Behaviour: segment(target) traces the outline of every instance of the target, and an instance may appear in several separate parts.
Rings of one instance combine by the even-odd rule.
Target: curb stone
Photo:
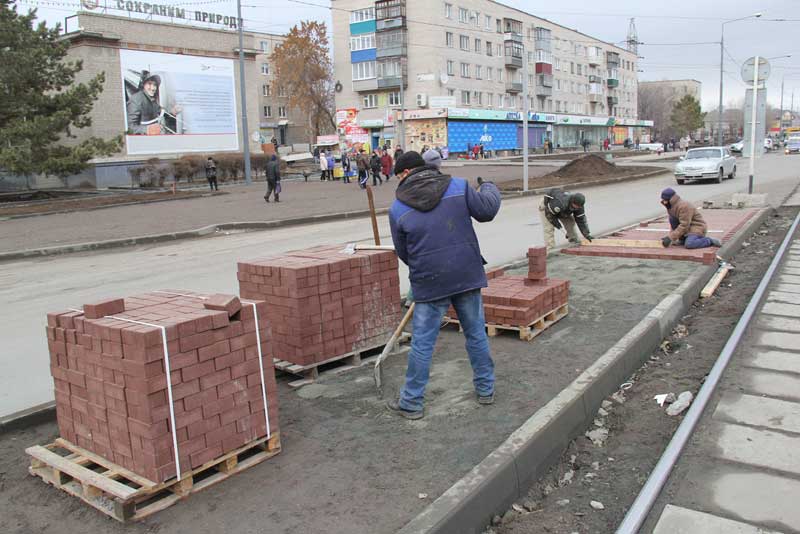
[[[700,291],[717,270],[716,265],[698,267],[684,282],[657,305],[640,322],[554,398],[534,414],[482,461],[400,530],[398,534],[423,534],[440,533],[481,534],[494,515],[503,514],[513,503],[526,494],[528,489],[560,456],[565,447],[591,423],[603,399],[615,391],[645,360],[697,299]],[[721,257],[729,258],[741,249],[742,244],[750,235],[774,211],[770,208],[762,210],[742,227],[733,239],[718,251]]]

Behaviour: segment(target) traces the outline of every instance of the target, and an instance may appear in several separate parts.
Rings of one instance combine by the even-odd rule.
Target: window
[[[556,89],[557,91],[561,91],[561,81],[560,79],[556,79],[555,84],[556,82]]]
[[[476,53],[480,53],[481,51],[481,39],[476,38],[475,40],[474,38],[474,50]]]
[[[558,71],[562,70],[561,69],[561,62],[559,58],[555,58],[554,61],[554,69]]]
[[[497,76],[498,82],[504,82],[504,70],[499,68],[497,74],[499,75]]]
[[[261,67],[261,71],[263,75],[269,75],[270,73],[270,68],[268,63],[262,63]]]
[[[452,19],[452,4],[446,3],[444,4],[445,8],[445,18],[450,19]]]
[[[354,23],[367,21],[375,19],[375,14],[374,7],[351,11],[350,23]]]
[[[486,55],[489,56],[493,56],[493,46],[491,42],[487,41],[485,42],[486,48]]]
[[[388,95],[389,106],[400,106],[400,95],[399,91],[395,91],[397,92],[390,92]]]
[[[269,42],[267,41],[260,41],[260,48],[263,54],[264,53],[268,53],[269,51]]]
[[[582,66],[581,64],[577,64],[577,75],[582,75]]]
[[[455,96],[455,89],[449,88],[447,90],[447,95],[450,96]]]
[[[482,79],[482,66],[480,65],[475,65],[475,78],[478,79]]]
[[[367,94],[363,96],[363,108],[376,108],[378,104],[378,98],[377,94],[371,93],[372,94]]]
[[[402,71],[400,59],[390,60],[391,61],[382,62],[378,64],[377,73],[378,77],[386,78],[397,77],[401,76]]]
[[[464,35],[460,35],[460,49],[465,51],[469,51],[470,49],[470,41],[469,37]]]
[[[452,32],[446,32],[446,46],[452,48],[454,45],[454,36]]]
[[[375,61],[369,61],[367,62],[361,62],[352,64],[352,80],[362,80],[366,79],[375,78]]]
[[[450,60],[447,60],[447,71],[446,71],[448,75],[453,76],[455,73],[454,65],[454,61]]]
[[[487,67],[486,70],[486,78],[488,81],[492,81],[492,76],[493,68],[491,67]]]
[[[461,77],[465,78],[469,78],[470,76],[470,65],[467,63],[463,63],[463,61],[460,65]]]
[[[502,28],[502,23],[501,19],[496,19],[496,32],[499,33],[503,33]]]
[[[528,59],[528,63],[534,63],[534,52],[530,51],[528,51],[527,55]]]
[[[374,32],[369,34],[365,34],[353,37],[350,38],[350,51],[356,51],[376,48],[375,40],[375,36]]]
[[[263,85],[262,86],[262,95],[265,96],[271,96],[272,94],[271,89],[271,85],[267,84]]]
[[[272,118],[272,113],[271,106],[265,106],[263,107],[263,111],[264,117],[270,118],[271,116]]]
[[[472,18],[474,18],[476,28],[480,28],[480,22],[481,18],[480,16],[480,12],[476,11],[475,11]]]
[[[497,102],[498,100],[498,108],[503,109],[505,104],[504,101],[504,95],[502,94],[498,94],[497,97],[498,97]]]
[[[288,117],[287,116],[287,112],[286,109],[288,109],[284,106],[279,106],[278,109],[278,113],[279,117],[284,118]]]
[[[283,86],[279,86],[278,89],[278,96],[281,97],[285,97],[287,96],[287,92],[285,87]]]
[[[570,73],[574,75],[575,73],[575,66],[574,62],[570,62]]]
[[[502,57],[503,55],[503,49],[501,44],[497,44],[496,47],[496,54],[498,57]]]
[[[561,102],[560,100],[556,100],[555,103],[555,108],[556,112],[560,112],[561,110]]]
[[[485,18],[485,30],[491,31],[492,25],[492,16],[490,15],[486,15]]]
[[[461,104],[464,105],[470,105],[470,92],[465,90],[461,90]]]
[[[469,16],[468,14],[468,10],[464,8],[459,8],[459,22],[463,23],[467,23],[468,21]]]
[[[476,105],[481,106],[483,101],[482,96],[483,93],[478,91],[474,91],[472,97],[473,101]]]

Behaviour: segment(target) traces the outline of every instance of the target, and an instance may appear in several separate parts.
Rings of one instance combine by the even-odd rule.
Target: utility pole
[[[755,165],[756,141],[757,116],[758,104],[758,99],[759,67],[760,57],[756,54],[754,64],[752,100],[751,125],[750,156],[748,194],[753,194],[754,169]],[[759,146],[759,150],[763,149]]]
[[[241,107],[241,117],[245,181],[248,185],[252,183],[249,144],[249,130],[247,120],[246,89],[243,43],[243,21],[241,11],[241,0],[237,0],[237,7],[239,47],[239,79]]]
[[[784,105],[784,88],[785,76],[782,77],[781,90],[780,108],[779,123],[779,136],[781,140],[783,139]]]
[[[404,88],[406,72],[406,67],[401,57],[400,64],[401,69],[400,82],[400,103],[401,107],[400,124],[400,142],[396,146],[405,147],[405,113]],[[407,146],[403,150],[407,150]]]
[[[719,94],[718,117],[718,146],[723,146],[722,120],[723,120],[723,70],[724,54],[723,56],[724,48],[724,23],[723,23],[721,32],[720,51],[720,77]]]
[[[529,138],[528,123],[530,106],[529,97],[528,64],[528,57],[525,49],[523,46],[523,96],[524,100],[523,109],[523,185],[523,191],[527,192],[529,189]]]

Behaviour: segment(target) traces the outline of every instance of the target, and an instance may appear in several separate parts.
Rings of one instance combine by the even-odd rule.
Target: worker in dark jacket
[[[585,209],[585,196],[580,193],[571,193],[552,188],[545,194],[542,202],[539,207],[541,222],[543,227],[545,243],[548,249],[555,248],[555,230],[564,227],[569,241],[574,244],[579,244],[580,241],[575,230],[576,223],[582,235],[589,241],[593,241],[588,225]]]
[[[714,238],[706,237],[707,225],[699,211],[689,202],[683,199],[670,187],[661,192],[661,203],[667,210],[672,231],[662,239],[662,245],[668,248],[671,244],[682,245],[687,249],[694,249],[705,248],[713,246],[720,247],[722,242]]]
[[[486,334],[481,288],[488,286],[479,244],[472,223],[472,217],[481,223],[493,220],[499,210],[501,201],[499,191],[493,183],[481,182],[477,191],[470,188],[466,180],[443,174],[435,167],[427,166],[418,152],[410,151],[402,154],[395,163],[395,172],[400,182],[389,215],[392,237],[398,257],[409,266],[409,278],[416,305],[413,318],[413,336],[404,386],[398,399],[387,402],[389,409],[409,419],[420,419],[423,415],[424,393],[429,377],[432,354],[443,316],[451,305],[455,308],[466,338],[466,346],[473,372],[473,381],[479,404],[492,404],[494,400],[494,367]]]
[[[276,155],[273,154],[267,164],[265,170],[267,185],[267,191],[264,199],[268,204],[270,201],[270,196],[274,194],[274,198],[275,202],[279,202],[279,195],[281,191],[280,180],[281,180],[280,171],[280,165]]]

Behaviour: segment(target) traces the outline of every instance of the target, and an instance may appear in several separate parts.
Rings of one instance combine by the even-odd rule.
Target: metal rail
[[[800,214],[798,214],[765,274],[706,379],[697,396],[642,489],[615,534],[636,534],[646,519],[654,503],[667,481],[672,470],[701,417],[745,331],[756,311],[795,233],[800,222]]]

